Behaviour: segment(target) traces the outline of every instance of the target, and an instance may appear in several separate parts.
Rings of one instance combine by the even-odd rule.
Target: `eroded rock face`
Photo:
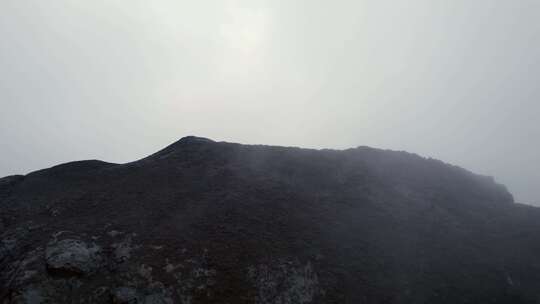
[[[89,245],[82,241],[74,239],[65,239],[60,241],[54,241],[48,244],[45,251],[45,256],[47,269],[51,274],[65,276],[78,276],[90,274],[99,268],[102,261],[100,255],[101,248],[96,245],[89,246]]]

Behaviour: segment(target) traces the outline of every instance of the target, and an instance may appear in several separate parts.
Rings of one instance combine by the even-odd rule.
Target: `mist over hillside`
[[[74,160],[95,159],[123,163],[144,157],[178,139],[180,134],[200,134],[229,142],[343,149],[360,145],[412,152],[442,160],[497,179],[508,187],[517,202],[540,206],[540,101],[540,0],[505,1],[477,0],[438,1],[428,0],[392,1],[263,0],[205,1],[168,0],[140,1],[119,0],[85,1],[1,0],[0,5],[0,131],[1,151],[0,176],[20,174]]]
[[[93,160],[73,162],[34,172],[24,176],[11,176],[0,179],[0,303],[367,303],[537,303],[540,296],[540,210],[534,207],[517,204],[506,188],[492,179],[443,162],[409,153],[361,147],[343,150],[319,150],[219,142],[197,137],[186,137],[160,151],[140,160],[124,164],[116,164]]]

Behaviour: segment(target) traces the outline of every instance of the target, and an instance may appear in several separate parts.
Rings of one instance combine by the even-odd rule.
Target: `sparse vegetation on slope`
[[[540,215],[539,209],[514,203],[511,194],[493,180],[444,163],[404,152],[386,151],[363,147],[341,151],[241,145],[187,137],[157,153],[141,160],[123,165],[92,161],[70,163],[25,175],[0,179],[1,233],[0,254],[0,294],[2,303],[366,303],[536,303],[540,297]]]

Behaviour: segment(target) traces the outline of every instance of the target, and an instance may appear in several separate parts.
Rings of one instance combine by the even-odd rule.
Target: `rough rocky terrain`
[[[491,178],[473,174],[463,169],[413,154],[362,147],[340,151],[232,144],[193,137],[186,137],[157,153],[141,160],[125,164],[114,164],[97,161],[74,162],[20,176],[0,178],[0,303],[256,303],[261,304],[332,303],[540,303],[540,209],[515,203],[510,193]]]

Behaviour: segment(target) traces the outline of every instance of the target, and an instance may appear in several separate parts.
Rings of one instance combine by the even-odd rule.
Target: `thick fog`
[[[540,1],[476,0],[435,1],[431,0],[310,1],[135,1],[1,0],[0,5],[0,176],[28,172],[71,160],[100,159],[112,162],[126,162],[146,156],[189,134],[227,141],[338,149],[365,145],[396,150],[404,150],[440,159],[495,178],[508,186],[518,202],[540,204]]]

